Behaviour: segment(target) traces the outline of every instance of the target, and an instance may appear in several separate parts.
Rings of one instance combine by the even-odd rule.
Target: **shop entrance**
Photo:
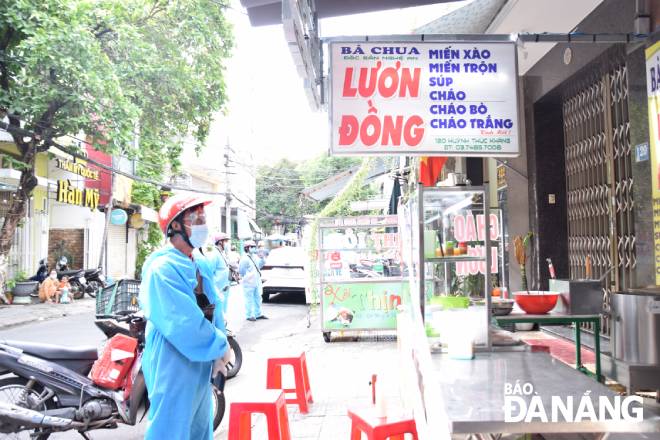
[[[562,104],[564,126],[568,224],[568,251],[571,279],[581,279],[587,277],[587,260],[591,259],[591,278],[603,278],[604,307],[609,308],[612,292],[632,287],[636,261],[635,254],[634,207],[629,115],[628,110],[628,71],[624,62],[599,75],[592,74],[589,80],[584,80],[563,99]],[[610,327],[607,318],[603,318],[602,327],[604,334],[609,335]]]

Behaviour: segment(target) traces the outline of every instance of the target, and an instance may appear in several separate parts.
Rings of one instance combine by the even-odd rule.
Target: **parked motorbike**
[[[37,273],[28,280],[32,281],[36,281],[40,283],[44,281],[47,278],[48,274],[48,268],[47,264],[46,259],[41,259],[39,262],[39,266],[37,270]]]
[[[106,279],[100,267],[95,269],[88,269],[84,271],[84,277],[86,281],[85,293],[94,298],[96,297],[98,291],[103,288],[107,286]]]
[[[141,358],[144,346],[145,318],[136,314],[95,321],[97,325],[109,338],[120,333],[137,339],[137,356],[123,361],[131,363],[129,373],[120,389],[112,390],[98,386],[87,376],[98,357],[96,347],[68,347],[45,344],[10,341],[0,341],[0,405],[0,433],[29,433],[30,437],[37,440],[45,440],[54,432],[77,430],[83,438],[90,440],[87,434],[91,430],[115,428],[120,424],[134,425],[139,422],[138,416],[141,412],[143,419],[148,407],[148,396],[141,368]],[[225,401],[223,391],[224,382],[220,377],[213,386],[214,431],[219,425],[225,410]],[[118,324],[120,322],[128,323],[128,328]]]

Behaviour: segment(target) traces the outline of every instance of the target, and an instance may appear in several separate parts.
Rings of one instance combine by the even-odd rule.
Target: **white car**
[[[270,295],[283,292],[290,292],[299,293],[304,296],[305,294],[306,283],[305,268],[307,264],[305,250],[301,247],[279,247],[271,250],[261,271],[263,282],[263,292],[262,297],[264,301],[268,301]]]

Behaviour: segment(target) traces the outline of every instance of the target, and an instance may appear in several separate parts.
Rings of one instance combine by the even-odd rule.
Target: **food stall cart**
[[[332,332],[379,331],[396,331],[396,309],[401,303],[401,291],[408,288],[408,284],[403,282],[404,271],[401,265],[397,216],[366,216],[325,218],[319,219],[318,245],[319,259],[319,285],[321,312],[321,325],[324,339],[330,343]]]

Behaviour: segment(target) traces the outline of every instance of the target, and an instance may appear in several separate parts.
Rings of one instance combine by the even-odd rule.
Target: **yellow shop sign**
[[[71,184],[70,180],[58,180],[57,197],[56,201],[63,203],[86,207],[94,210],[98,208],[100,196],[99,189],[93,189],[89,188],[81,189]]]
[[[91,168],[84,163],[77,160],[73,162],[67,159],[57,158],[57,167],[66,171],[79,175],[88,179],[99,180],[99,170]]]

